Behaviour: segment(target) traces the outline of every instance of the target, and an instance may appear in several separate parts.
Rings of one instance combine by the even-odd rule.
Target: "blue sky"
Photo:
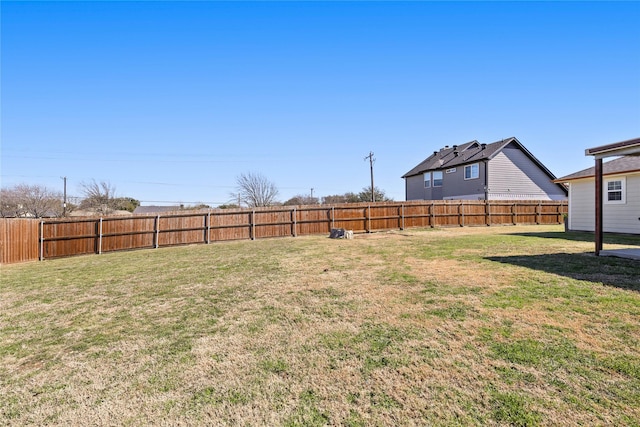
[[[62,191],[62,176],[68,176],[68,194],[79,196],[81,182],[109,181],[120,195],[138,198],[144,205],[205,202],[214,206],[229,201],[239,173],[259,172],[278,185],[281,201],[314,189],[314,196],[358,192],[369,184],[368,152],[375,152],[374,183],[395,200],[405,200],[402,175],[437,149],[474,140],[489,143],[514,135],[558,177],[592,166],[593,160],[584,156],[584,149],[640,136],[640,2],[18,2],[2,1],[1,6],[1,176],[3,188],[19,183],[39,184]]]

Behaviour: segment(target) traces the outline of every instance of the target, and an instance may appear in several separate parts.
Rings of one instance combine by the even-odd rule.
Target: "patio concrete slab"
[[[636,249],[628,249],[608,250],[604,250],[600,251],[600,256],[607,256],[623,258],[638,260],[640,260],[640,248]]]

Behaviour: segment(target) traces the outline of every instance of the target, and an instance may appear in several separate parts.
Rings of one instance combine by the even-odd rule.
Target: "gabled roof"
[[[404,178],[421,174],[427,171],[445,169],[476,162],[480,160],[490,160],[498,154],[506,147],[510,144],[514,144],[521,150],[542,170],[554,180],[555,176],[514,137],[510,137],[490,144],[482,144],[475,140],[461,145],[455,145],[452,147],[446,146],[438,151],[434,151],[434,153],[401,177]]]
[[[640,157],[634,156],[625,156],[607,162],[603,162],[603,175],[611,175],[634,172],[640,172]],[[574,173],[558,179],[554,182],[561,183],[573,180],[586,178],[595,177],[595,166]]]

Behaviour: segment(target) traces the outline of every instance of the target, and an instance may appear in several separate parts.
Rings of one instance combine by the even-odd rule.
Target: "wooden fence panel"
[[[444,227],[459,226],[460,224],[459,220],[460,216],[459,205],[461,204],[448,201],[444,201],[444,203],[438,203],[434,205],[433,218],[433,222],[434,226],[439,227]]]
[[[231,240],[250,239],[252,236],[251,224],[252,216],[252,211],[214,211],[211,215],[211,222],[210,241],[222,241]]]
[[[287,209],[285,210],[276,210],[256,211],[254,216],[255,228],[255,234],[254,238],[280,237],[293,236],[292,227],[291,209]]]
[[[333,228],[332,221],[332,207],[296,207],[296,225],[297,235],[308,235],[329,233],[331,228]]]
[[[156,222],[158,231],[157,246],[166,246],[181,245],[199,243],[206,243],[206,238],[205,223],[207,214],[184,214],[182,215],[168,216],[166,217],[160,216]]]
[[[568,206],[566,203],[562,204],[551,202],[541,202],[541,224],[546,224],[563,223],[563,215],[568,213]]]
[[[39,244],[38,240],[40,221],[33,219],[24,219],[0,218],[0,263],[4,264],[15,263],[38,260],[39,248]]]
[[[104,252],[148,248],[154,248],[155,221],[154,217],[119,217],[115,218],[104,218],[102,225],[102,234],[101,251]]]
[[[429,203],[420,204],[410,203],[404,204],[404,228],[424,227],[428,227],[432,226],[432,214],[433,204]]]
[[[355,206],[335,206],[334,211],[333,228],[342,228],[358,232],[370,231],[368,227],[368,223],[367,219],[368,215],[368,206],[359,204]]]
[[[399,229],[403,227],[401,217],[402,213],[401,204],[372,204],[370,208],[370,216],[371,214],[370,226],[371,230],[384,230]]]
[[[460,208],[461,210],[461,226],[479,226],[486,225],[486,205],[484,201],[463,201]]]
[[[514,219],[513,222],[515,224],[536,224],[538,219],[537,210],[539,203],[536,202],[532,203],[526,202],[522,202],[517,205],[513,206]]]
[[[85,219],[81,220],[47,221],[43,223],[42,232],[42,253],[41,255],[43,259],[76,255],[90,254],[99,252],[99,245],[100,241],[99,236],[99,219]]]
[[[489,204],[489,218],[490,220],[489,225],[494,225],[513,224],[513,218],[512,211],[513,203],[496,202],[492,201]]]

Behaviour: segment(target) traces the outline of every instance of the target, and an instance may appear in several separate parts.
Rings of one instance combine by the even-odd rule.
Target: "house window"
[[[441,171],[434,171],[433,174],[433,186],[436,187],[441,187],[443,184],[443,172]]]
[[[466,180],[475,179],[479,178],[479,166],[477,163],[475,164],[465,166],[464,171],[464,179]]]
[[[424,172],[424,187],[426,188],[430,188],[431,186],[431,174],[430,172],[426,172],[425,174]]]
[[[626,204],[625,189],[625,180],[623,177],[622,179],[610,180],[606,181],[605,188],[606,193],[605,198],[606,203],[611,204]]]

